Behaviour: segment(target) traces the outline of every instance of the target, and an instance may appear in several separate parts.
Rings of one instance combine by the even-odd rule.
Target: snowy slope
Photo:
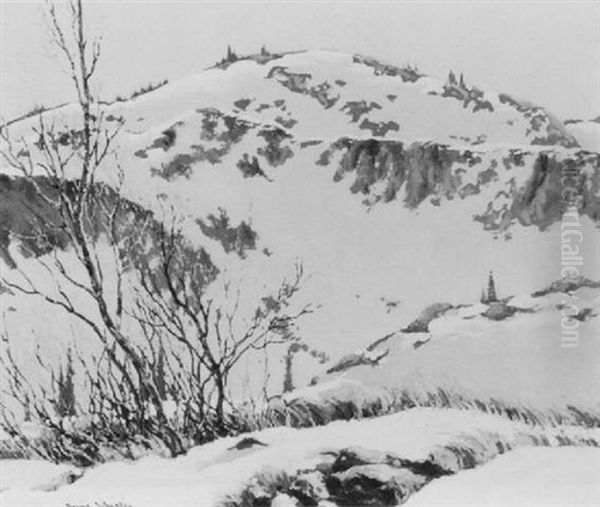
[[[543,109],[528,102],[516,100],[505,94],[479,90],[451,74],[446,80],[424,75],[409,67],[402,68],[384,64],[372,58],[335,52],[313,50],[280,55],[264,60],[252,58],[212,68],[181,81],[168,84],[155,91],[124,103],[118,102],[106,108],[107,115],[124,116],[128,134],[135,137],[152,130],[158,132],[193,114],[195,109],[210,107],[226,112],[238,111],[244,119],[264,123],[295,123],[289,129],[298,138],[336,138],[343,135],[366,137],[372,134],[370,123],[383,124],[394,121],[399,127],[391,126],[386,137],[410,140],[460,141],[469,144],[494,143],[556,145],[576,148],[576,143],[559,121]],[[50,112],[53,118],[65,118],[72,123],[73,106],[66,106]],[[36,123],[36,117],[18,123],[20,127]]]
[[[171,204],[184,221],[186,234],[193,243],[206,249],[224,276],[242,285],[250,303],[280,282],[300,259],[308,275],[298,302],[310,302],[320,309],[301,323],[303,339],[334,357],[365,346],[376,338],[408,324],[419,310],[434,301],[463,302],[476,298],[489,269],[493,269],[505,294],[529,293],[557,279],[560,237],[560,170],[575,164],[586,196],[582,219],[585,258],[592,259],[600,247],[596,221],[598,217],[598,155],[581,152],[559,121],[538,107],[490,91],[478,92],[456,75],[442,80],[366,58],[327,51],[308,51],[261,59],[249,59],[216,67],[131,100],[102,107],[109,124],[123,123],[119,140],[121,165],[126,168],[125,196],[164,219]],[[256,244],[241,252],[226,248],[222,240],[197,224],[224,209],[233,227],[244,221],[257,233]],[[15,322],[30,322],[45,330],[44,314],[54,321],[54,314],[41,310],[38,301],[15,300],[4,295]],[[73,105],[47,112],[44,119],[67,131],[78,124]],[[11,136],[25,135],[38,120],[32,117],[10,126]],[[299,366],[298,386],[320,372],[321,365]],[[581,273],[593,279],[600,278],[597,263],[585,262]],[[103,179],[112,183],[111,167],[106,167]],[[57,336],[72,325],[66,321]]]
[[[558,146],[534,146],[534,134],[563,131],[550,116],[533,123],[552,127],[532,129],[532,107],[502,100],[490,92],[482,96],[493,105],[475,110],[479,100],[459,101],[464,83],[442,81],[334,52],[307,52],[285,55],[262,64],[248,60],[213,69],[126,102],[106,107],[107,120],[123,117],[121,161],[126,170],[126,195],[162,217],[170,203],[185,218],[188,238],[207,249],[214,263],[259,296],[288,272],[295,259],[301,259],[310,277],[301,296],[321,309],[302,324],[305,340],[335,355],[367,344],[373,339],[407,324],[422,307],[438,299],[456,304],[474,299],[488,270],[494,269],[504,293],[532,292],[557,277],[559,233],[555,183],[530,188],[545,171],[557,176],[563,164],[577,163],[590,186],[591,200],[597,193],[597,158],[564,147],[573,144],[568,136],[555,140]],[[257,246],[242,259],[205,234],[196,222],[221,209],[225,210],[233,225],[245,220],[258,234]],[[41,317],[37,301],[11,301],[15,321],[36,323]],[[359,145],[375,133],[360,126],[365,119],[369,124],[395,121],[401,126],[374,137],[392,139],[391,144]],[[588,258],[599,250],[593,206],[582,220]],[[60,118],[73,122],[71,105],[46,113],[60,126]],[[518,202],[524,191],[537,196],[528,208]],[[583,273],[597,279],[596,263],[587,262]],[[38,121],[30,119],[11,126],[17,133]],[[409,176],[404,179],[397,176],[404,163]],[[539,162],[541,154],[554,163],[548,167]],[[251,168],[254,156],[260,169]],[[342,136],[351,143],[336,143]]]
[[[258,473],[286,472],[292,476],[297,470],[312,470],[320,463],[328,463],[344,449],[360,447],[370,454],[388,453],[410,461],[429,460],[452,472],[459,472],[454,480],[460,480],[463,468],[485,463],[498,455],[499,449],[536,445],[558,446],[563,438],[584,438],[599,439],[598,431],[569,427],[547,429],[535,428],[497,416],[454,410],[413,409],[402,413],[359,421],[337,422],[324,426],[306,429],[276,428],[247,435],[262,443],[243,450],[237,450],[234,446],[241,438],[225,438],[193,449],[185,456],[169,460],[156,457],[147,457],[132,463],[107,463],[87,470],[72,485],[64,478],[70,471],[64,467],[15,461],[3,463],[0,474],[0,499],[4,507],[62,507],[66,504],[83,505],[95,502],[122,503],[134,507],[165,506],[216,506],[228,495],[234,496]],[[572,448],[570,455],[587,463],[599,452],[583,448]],[[465,449],[473,455],[473,463],[468,466],[457,449]],[[28,469],[35,474],[23,481],[19,472]],[[546,444],[539,444],[542,434],[546,439]],[[436,486],[435,481],[423,489]],[[537,504],[543,505],[543,495]],[[569,473],[564,481],[572,480]],[[544,456],[536,462],[544,463]],[[77,476],[82,474],[72,471]]]
[[[600,312],[600,288],[582,288],[573,294],[555,293],[537,297],[525,296],[512,298],[507,302],[516,312],[502,320],[491,320],[484,315],[489,306],[481,304],[470,304],[448,309],[430,322],[426,330],[414,332],[399,331],[376,341],[363,352],[340,357],[329,365],[330,373],[315,380],[317,385],[289,395],[323,400],[343,396],[348,389],[355,393],[378,393],[382,391],[406,391],[412,397],[426,401],[428,395],[440,388],[467,399],[494,400],[514,406],[528,407],[543,411],[555,410],[564,412],[569,405],[600,414],[600,394],[595,387],[600,383],[598,360],[600,352],[600,326],[597,316]],[[577,325],[578,339],[575,347],[565,346],[561,329],[562,309],[574,304],[590,317],[579,321],[568,319],[567,326]]]

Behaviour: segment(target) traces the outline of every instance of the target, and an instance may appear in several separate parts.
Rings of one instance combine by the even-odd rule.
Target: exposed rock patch
[[[270,181],[270,180],[266,174],[262,169],[256,156],[252,156],[252,159],[250,159],[248,154],[244,152],[243,158],[238,161],[236,165],[242,173],[245,178],[259,176],[263,177]]]
[[[380,354],[376,354],[366,351],[355,353],[350,353],[344,356],[335,364],[326,371],[326,374],[329,374],[344,371],[357,366],[362,366],[366,365],[371,366],[376,366],[380,364],[381,360],[389,354],[389,349]]]
[[[275,80],[293,92],[307,95],[317,100],[321,105],[327,109],[333,107],[339,99],[339,95],[334,95],[332,85],[325,81],[321,83],[311,84],[313,76],[309,73],[296,73],[289,71],[285,66],[274,66],[268,73],[267,78]]]
[[[476,173],[476,180],[464,181],[467,173],[482,162],[482,156],[467,149],[458,149],[434,143],[414,143],[408,146],[399,141],[374,139],[360,140],[341,138],[320,154],[316,164],[322,166],[330,165],[334,154],[340,153],[340,162],[334,174],[334,182],[351,178],[350,191],[365,195],[364,204],[371,206],[379,202],[387,202],[401,198],[409,208],[415,208],[428,197],[434,205],[440,205],[445,200],[451,200],[456,196],[462,199],[481,193],[482,189],[498,180],[500,172],[525,167],[525,154],[517,149],[510,149],[507,155],[500,155]],[[572,201],[578,205],[580,214],[588,216],[596,222],[600,220],[600,156],[587,152],[578,152],[567,156],[547,153],[539,153],[534,160],[530,178],[522,187],[517,187],[516,176],[505,179],[505,184],[472,219],[482,224],[485,229],[495,233],[505,233],[514,222],[544,230],[561,219],[565,204],[561,179],[568,176],[573,189]]]
[[[182,122],[178,122],[166,129],[161,133],[161,136],[154,140],[152,144],[146,148],[142,149],[136,151],[134,155],[140,158],[148,158],[147,151],[154,149],[161,149],[166,152],[175,145],[176,140],[177,136],[177,128],[183,124]]]
[[[255,475],[240,493],[233,495],[221,503],[219,507],[254,507],[259,506],[274,507],[285,500],[284,505],[313,506],[372,506],[399,505],[433,480],[484,464],[516,447],[523,445],[564,445],[575,443],[558,435],[551,441],[543,435],[539,437],[532,433],[518,433],[508,439],[489,433],[460,437],[456,442],[435,446],[430,450],[427,458],[422,460],[408,459],[398,454],[355,447],[344,448],[323,453],[323,459],[310,469],[283,473],[265,472]]]
[[[600,281],[593,281],[581,275],[575,278],[565,278],[554,281],[547,287],[531,294],[532,297],[540,297],[555,293],[572,293],[581,288],[600,288]]]
[[[503,302],[495,302],[489,304],[487,309],[480,315],[488,319],[497,321],[504,320],[514,315],[518,310],[518,309]]]
[[[378,137],[385,137],[389,131],[399,131],[399,124],[392,120],[386,121],[374,122],[368,119],[369,118],[364,118],[362,122],[360,123],[359,128],[365,130],[369,130],[373,136]]]
[[[12,241],[17,241],[21,254],[27,257],[36,257],[58,250],[66,250],[71,247],[69,236],[62,232],[62,224],[59,212],[40,196],[37,189],[50,199],[56,199],[57,191],[45,177],[34,178],[35,184],[23,178],[0,175],[0,259],[11,268],[16,266],[8,250]],[[152,213],[139,205],[118,196],[111,187],[97,183],[93,189],[95,208],[89,210],[86,231],[91,241],[98,241],[109,229],[108,218],[105,210],[116,210],[115,221],[117,235],[122,238],[135,237],[140,227],[144,226],[145,242],[123,242],[120,256],[131,260],[126,269],[142,266],[148,266],[150,262],[158,253],[160,225]],[[205,250],[191,248],[180,234],[173,239],[182,244],[182,264],[196,266],[202,278],[201,285],[208,283],[216,277],[218,270]],[[76,192],[74,183],[68,182],[67,192]],[[115,209],[117,197],[120,205]]]
[[[502,93],[498,97],[501,103],[509,105],[524,115],[529,122],[529,126],[526,131],[526,135],[533,133],[539,134],[532,140],[532,144],[551,145],[560,145],[569,148],[573,148],[578,146],[576,139],[567,131],[562,123],[551,115],[544,109],[529,102],[515,99],[508,94]]]
[[[266,146],[257,148],[257,154],[264,157],[271,166],[275,167],[283,164],[294,155],[289,145],[285,145],[284,142],[292,138],[292,136],[280,128],[274,127],[264,127],[259,131],[258,136],[262,137],[266,142]]]
[[[531,176],[522,188],[517,188],[514,179],[509,180],[505,190],[498,192],[493,200],[489,202],[486,210],[482,213],[475,215],[474,219],[482,223],[487,230],[503,232],[515,221],[526,226],[532,225],[544,230],[561,219],[565,206],[562,179],[568,176],[570,188],[574,189],[574,194],[569,196],[578,202],[580,215],[586,215],[595,221],[600,220],[600,156],[581,152],[560,160],[556,155],[541,153],[536,158]]]
[[[300,144],[300,148],[306,148],[312,146],[318,145],[322,143],[324,141],[318,140],[309,140],[305,141],[301,141]]]
[[[234,252],[241,258],[245,258],[248,250],[252,250],[256,249],[258,235],[247,222],[243,221],[236,226],[231,226],[229,217],[224,209],[219,209],[219,215],[209,215],[206,220],[198,219],[196,221],[202,231],[206,236],[219,242],[223,247],[227,253]]]
[[[234,445],[227,450],[244,450],[249,449],[256,446],[262,446],[264,447],[268,445],[252,437],[244,437]]]
[[[345,103],[340,110],[346,112],[347,115],[351,117],[351,122],[357,122],[363,115],[368,113],[375,109],[381,110],[382,108],[379,104],[373,101],[368,103],[364,100],[360,101],[349,101]]]
[[[281,125],[285,128],[290,129],[294,127],[298,122],[293,118],[289,116],[288,117],[278,116],[275,118],[275,122]]]
[[[577,314],[572,316],[571,318],[580,322],[584,322],[592,318],[597,316],[597,315],[592,308],[582,308]]]
[[[252,101],[252,99],[244,98],[238,100],[234,102],[234,106],[239,109],[243,111],[245,111]]]
[[[397,505],[404,502],[410,495],[423,487],[428,481],[427,477],[415,474],[405,469],[400,469],[380,464],[369,464],[354,467],[343,472],[335,473],[328,477],[327,484],[334,502],[338,505],[374,506]]]
[[[418,317],[405,328],[401,330],[405,333],[418,333],[429,332],[429,324],[434,320],[445,314],[445,313],[454,308],[452,304],[448,303],[434,303],[424,309]]]
[[[353,55],[353,62],[365,65],[372,68],[375,75],[399,76],[403,82],[414,82],[424,76],[424,74],[420,73],[416,68],[411,66],[399,67],[382,63],[374,58],[357,55]]]
[[[340,181],[350,174],[354,176],[350,189],[354,193],[361,193],[368,196],[366,203],[371,205],[379,201],[388,202],[397,198],[400,189],[404,186],[405,193],[403,199],[408,207],[415,208],[426,198],[432,195],[440,197],[453,198],[461,185],[461,175],[452,170],[453,163],[473,164],[480,160],[469,151],[459,151],[436,144],[414,144],[406,148],[402,142],[371,139],[364,141],[356,141],[344,138],[335,143],[329,151],[322,154],[318,164],[326,165],[335,151],[342,151],[341,162],[334,175],[334,181]],[[372,192],[376,182],[379,189],[377,193]]]
[[[171,160],[162,164],[160,168],[151,168],[152,175],[171,181],[179,177],[190,178],[193,165],[200,162],[207,162],[213,165],[221,162],[223,157],[230,152],[232,146],[240,141],[248,131],[257,125],[232,115],[225,115],[214,108],[198,109],[197,111],[201,116],[201,127],[199,135],[200,143],[191,145],[192,152],[178,154]],[[175,142],[175,136],[171,140]]]

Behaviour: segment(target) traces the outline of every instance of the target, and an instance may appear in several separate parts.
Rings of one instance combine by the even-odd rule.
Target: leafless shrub
[[[71,461],[84,466],[116,456],[134,457],[150,449],[160,448],[173,457],[186,451],[190,446],[224,434],[246,429],[230,399],[227,383],[234,368],[248,353],[294,340],[295,321],[312,310],[308,307],[292,310],[290,302],[300,289],[303,270],[299,263],[291,280],[284,280],[276,293],[260,300],[248,320],[238,316],[241,291],[225,286],[235,304],[228,311],[206,296],[206,287],[214,273],[207,272],[206,254],[186,243],[176,218],[167,227],[147,213],[131,228],[132,209],[121,194],[124,178],[114,147],[120,128],[106,129],[102,109],[92,96],[90,83],[100,56],[99,42],[85,37],[82,0],[73,0],[66,6],[69,18],[63,21],[52,3],[48,8],[53,40],[67,63],[77,96],[81,119],[80,130],[60,134],[40,113],[34,147],[24,138],[13,140],[6,129],[1,131],[4,162],[21,173],[36,194],[54,212],[52,218],[35,215],[30,239],[44,255],[32,256],[52,282],[52,287],[42,284],[19,262],[2,276],[1,283],[13,293],[38,298],[80,324],[95,338],[101,353],[81,353],[76,345],[77,374],[85,380],[86,391],[81,399],[68,401],[73,406],[65,407],[65,375],[36,352],[36,369],[42,379],[31,378],[12,354],[12,343],[4,333],[2,356],[3,375],[8,379],[2,410],[2,427],[21,448],[54,461]],[[45,431],[41,438],[29,438],[22,429],[23,414]],[[65,235],[74,264],[53,248],[52,237]],[[116,168],[115,182],[107,194],[109,168]],[[20,405],[22,414],[13,408]]]

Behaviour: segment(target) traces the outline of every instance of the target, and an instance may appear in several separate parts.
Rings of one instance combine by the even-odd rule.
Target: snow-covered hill
[[[209,290],[219,305],[231,305],[248,314],[301,261],[306,275],[294,304],[315,309],[299,322],[298,334],[314,354],[295,354],[291,372],[295,390],[282,396],[284,348],[276,349],[268,359],[254,355],[231,380],[236,401],[261,386],[268,368],[270,404],[262,408],[280,416],[288,407],[325,412],[320,422],[353,415],[377,415],[381,417],[308,429],[270,429],[252,435],[264,444],[247,450],[229,449],[236,441],[228,438],[197,448],[178,460],[145,459],[135,464],[107,463],[83,475],[52,467],[42,481],[18,485],[1,474],[3,505],[60,505],[101,501],[148,505],[140,486],[154,480],[153,499],[169,505],[213,505],[227,495],[240,495],[269,462],[277,473],[324,467],[330,494],[353,480],[349,474],[331,479],[323,455],[340,457],[344,448],[357,445],[420,463],[436,456],[474,466],[519,445],[597,444],[599,324],[600,180],[600,153],[571,123],[567,127],[542,107],[472,85],[467,77],[453,73],[442,79],[424,75],[418,69],[385,64],[372,58],[329,51],[305,51],[278,55],[262,54],[222,63],[181,81],[167,84],[133,99],[97,106],[109,126],[119,127],[117,159],[124,171],[123,189],[132,229],[139,217],[152,212],[152,220],[169,222],[176,216],[190,245],[204,249],[201,258],[216,280]],[[41,285],[53,290],[52,276],[35,260],[55,254],[67,265],[76,265],[72,249],[59,233],[50,238],[56,250],[19,252],[17,234],[25,244],[35,215],[52,216],[53,210],[39,200],[17,172],[3,165],[0,173],[0,262],[6,277],[16,275],[14,261]],[[58,357],[74,336],[81,345],[88,337],[85,328],[40,300],[0,287],[4,323],[22,358],[32,358],[39,337],[45,358]],[[561,217],[567,203],[563,191],[565,174],[580,198],[576,229],[581,232],[579,273],[589,279],[577,292],[553,282],[561,277]],[[68,105],[41,113],[45,125],[54,125],[64,146],[78,142],[78,108]],[[403,490],[408,476],[411,495],[433,478],[386,462],[387,468],[367,469]],[[41,118],[32,116],[8,125],[10,137],[30,140],[30,150],[16,156],[37,160],[35,127]],[[579,309],[566,320],[578,323],[577,347],[562,347],[561,322],[570,303]],[[494,271],[500,301],[490,306],[476,303],[490,270]],[[112,159],[98,175],[109,201],[116,180]],[[241,289],[241,307],[221,290],[223,281]],[[589,464],[598,456],[577,448],[577,459]],[[456,476],[439,480],[440,491],[452,491]],[[111,251],[98,230],[99,254]],[[527,451],[526,456],[542,467],[546,459]],[[416,428],[426,435],[415,440]]]
[[[133,135],[166,128],[186,118],[193,118],[201,108],[213,108],[225,113],[233,113],[250,122],[279,124],[299,139],[378,136],[413,141],[457,142],[474,145],[486,143],[549,145],[576,147],[577,143],[560,122],[544,109],[529,102],[517,100],[506,94],[480,90],[466,79],[451,72],[446,80],[425,75],[411,67],[398,67],[382,63],[372,58],[329,51],[302,51],[286,54],[251,57],[221,64],[182,81],[171,83],[128,102],[119,102],[106,109],[115,116],[124,116],[129,132]],[[68,115],[72,107],[66,106],[53,110],[59,116]]]
[[[480,505],[487,500],[514,501],[506,487],[530,493],[517,499],[545,505],[548,500],[547,480],[535,473],[527,490],[511,474],[519,464],[560,474],[561,491],[551,495],[568,503],[597,504],[598,492],[589,487],[599,454],[591,449],[534,449],[530,446],[598,446],[599,339],[600,153],[580,122],[561,122],[543,108],[502,93],[479,89],[455,72],[442,79],[361,56],[322,50],[277,54],[264,53],[230,61],[124,101],[100,104],[94,114],[103,115],[107,124],[119,128],[117,158],[124,172],[123,188],[131,230],[150,211],[154,221],[180,220],[188,243],[204,250],[199,259],[210,273],[212,295],[221,305],[234,304],[242,315],[278,285],[299,260],[307,275],[297,296],[299,307],[309,303],[315,311],[301,320],[298,331],[310,354],[295,354],[291,372],[296,390],[282,395],[284,348],[276,349],[269,358],[253,356],[231,380],[236,401],[263,384],[262,370],[269,369],[269,402],[256,409],[274,424],[305,426],[330,423],[316,428],[272,428],[199,446],[176,460],[149,456],[134,463],[106,463],[85,471],[41,462],[6,461],[0,465],[0,499],[5,506],[55,506],[119,502],[134,506],[161,505],[280,505],[347,503],[361,491],[373,501],[408,501],[410,505],[433,505],[441,498]],[[17,236],[28,245],[33,217],[54,215],[17,172],[3,165],[0,174],[0,266],[8,278],[17,264],[39,284],[53,291],[52,275],[35,260],[57,255],[77,280],[75,254],[59,232],[49,238],[55,250],[19,251]],[[28,376],[34,375],[36,352],[50,362],[64,353],[64,346],[76,337],[80,350],[93,353],[98,345],[75,320],[38,300],[0,286],[3,321]],[[563,191],[565,174],[580,197],[576,229],[581,232],[579,287],[553,282],[561,277],[561,217],[566,205]],[[78,142],[78,108],[66,105],[9,124],[10,138],[30,140],[30,150],[16,156],[37,161],[35,126],[54,125],[64,146]],[[114,161],[110,160],[98,176],[103,184],[102,203],[114,197]],[[476,303],[489,271],[494,270],[499,302]],[[562,320],[578,328],[577,346],[563,347]],[[242,306],[220,291],[222,281],[241,287]],[[101,256],[111,254],[101,231],[94,226]],[[479,485],[494,477],[495,493],[486,498]],[[543,484],[546,496],[530,492]],[[563,459],[578,464],[565,470]]]
[[[440,80],[411,69],[386,65],[369,58],[326,51],[309,51],[282,55],[258,56],[220,65],[130,100],[102,107],[107,122],[123,125],[119,139],[121,164],[125,169],[125,194],[161,219],[171,205],[184,220],[188,239],[203,247],[217,267],[259,294],[287,274],[296,259],[301,259],[309,277],[300,296],[321,308],[302,324],[305,340],[335,356],[368,344],[371,340],[404,326],[423,306],[441,300],[456,304],[475,298],[489,269],[495,270],[503,294],[531,293],[559,276],[561,170],[572,169],[584,199],[581,220],[586,258],[582,273],[596,280],[599,276],[593,258],[598,249],[598,153],[582,152],[560,122],[541,108],[466,85],[462,76]],[[66,106],[44,113],[44,121],[64,131],[65,143],[74,137],[77,123],[74,106]],[[39,121],[34,116],[9,126],[11,136],[31,135],[29,129]],[[4,215],[9,228],[18,222],[10,205]],[[3,194],[16,186],[3,178]],[[299,384],[319,372],[309,368]],[[31,303],[9,304],[19,311]],[[103,178],[110,183],[112,174],[108,166]]]

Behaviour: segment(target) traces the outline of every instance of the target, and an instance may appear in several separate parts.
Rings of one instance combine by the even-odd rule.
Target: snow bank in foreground
[[[540,448],[523,448],[499,457],[491,462],[476,469],[464,471],[456,475],[442,478],[432,482],[408,500],[406,507],[475,506],[479,507],[492,506],[514,507],[535,506],[571,507],[594,506],[600,505],[600,485],[597,480],[600,469],[600,450],[595,448],[564,448],[556,449]]]
[[[68,483],[71,479],[80,475],[81,471],[74,467],[69,465],[58,465],[41,460],[21,460],[12,459],[0,461],[0,492],[9,489],[49,491],[64,483]]]
[[[313,468],[324,459],[324,452],[338,451],[342,448],[360,446],[370,450],[396,454],[410,460],[427,460],[443,447],[454,445],[477,445],[490,460],[497,453],[496,442],[501,441],[510,448],[531,443],[527,435],[544,435],[552,446],[561,442],[556,436],[575,438],[581,436],[598,440],[600,435],[598,430],[570,427],[548,429],[534,428],[498,416],[459,410],[413,409],[395,414],[370,419],[336,422],[323,426],[305,429],[273,428],[251,434],[262,444],[239,450],[232,447],[244,437],[222,439],[193,449],[185,456],[175,459],[149,457],[133,462],[117,462],[100,465],[86,471],[82,478],[71,484],[66,481],[53,491],[40,487],[61,477],[65,470],[49,464],[38,477],[31,469],[31,462],[14,460],[3,462],[0,468],[0,501],[3,507],[63,507],[67,504],[78,505],[94,505],[98,503],[120,503],[134,507],[167,506],[213,506],[227,494],[235,494],[256,474],[267,469],[292,473],[296,470]],[[25,476],[32,476],[32,482],[21,480]]]

